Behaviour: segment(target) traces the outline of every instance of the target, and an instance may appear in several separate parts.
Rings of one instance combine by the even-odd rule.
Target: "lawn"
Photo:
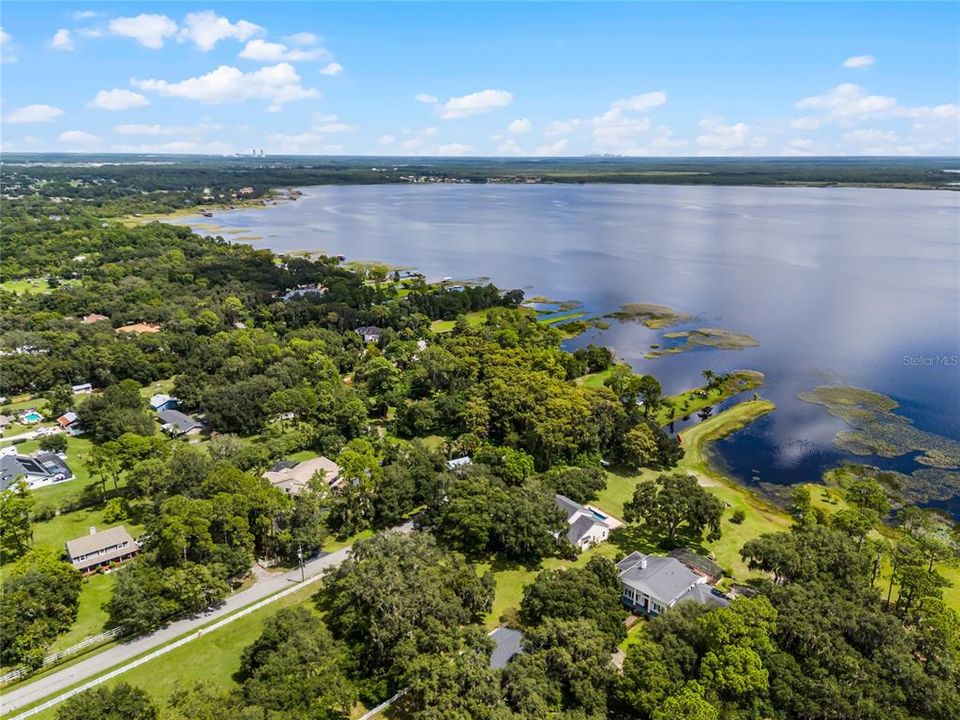
[[[587,387],[603,387],[605,381],[610,375],[614,367],[609,368],[609,369],[598,372],[585,375],[576,380],[577,384]]]
[[[8,280],[0,283],[0,290],[17,294],[49,294],[55,288],[50,288],[45,278],[27,278],[25,279]],[[79,280],[71,279],[60,280],[60,285],[79,284]]]
[[[487,316],[488,310],[480,310],[464,314],[469,326],[473,327],[482,325],[485,321]],[[431,331],[438,333],[444,333],[452,331],[455,325],[456,320],[436,320],[431,323]]]
[[[584,312],[566,312],[568,313],[554,314],[545,314],[538,318],[539,323],[553,325],[573,321],[584,317],[588,314]]]
[[[673,421],[694,413],[705,407],[716,404],[728,398],[745,391],[754,389],[761,386],[764,379],[763,374],[756,371],[745,370],[731,372],[727,381],[718,386],[711,388],[704,386],[691,389],[667,398],[671,401],[669,405],[663,404],[656,413],[656,421],[662,426],[666,425]]]
[[[111,597],[116,578],[114,573],[108,574],[97,574],[83,580],[80,597],[77,617],[69,631],[57,639],[53,645],[49,648],[49,652],[56,652],[69,648],[87,638],[103,632],[108,616],[102,607]]]

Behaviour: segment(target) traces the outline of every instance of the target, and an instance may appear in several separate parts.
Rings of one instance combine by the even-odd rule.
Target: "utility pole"
[[[300,567],[301,573],[301,583],[305,582],[305,565],[304,561],[302,548],[302,544],[298,543],[298,562]]]

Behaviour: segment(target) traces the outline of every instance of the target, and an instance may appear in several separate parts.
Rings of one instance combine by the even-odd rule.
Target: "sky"
[[[575,156],[594,154],[642,156],[960,155],[960,3],[491,3],[387,3],[179,2],[59,3],[4,1],[0,17],[1,145],[5,152],[245,153],[334,155]]]

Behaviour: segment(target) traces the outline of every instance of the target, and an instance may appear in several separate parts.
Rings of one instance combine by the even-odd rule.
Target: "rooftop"
[[[620,571],[621,582],[664,603],[671,603],[689,590],[701,578],[675,558],[648,555],[638,552],[634,552],[616,564]]]

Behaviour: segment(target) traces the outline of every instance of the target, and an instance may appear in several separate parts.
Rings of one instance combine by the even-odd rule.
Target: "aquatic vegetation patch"
[[[655,349],[645,354],[646,359],[654,359],[666,354],[674,354],[701,349],[738,350],[759,345],[758,341],[748,334],[717,328],[700,328],[695,330],[664,333],[664,338],[675,342],[667,347]]]
[[[919,453],[915,460],[919,464],[943,470],[960,469],[960,441],[916,428],[910,419],[895,413],[898,403],[890,397],[865,389],[840,386],[820,386],[797,396],[803,401],[824,406],[830,414],[843,420],[851,429],[838,432],[833,443],[838,449],[858,455],[874,455],[891,458],[913,453]]]
[[[845,488],[854,480],[862,478],[876,479],[886,492],[888,498],[894,508],[931,502],[948,500],[960,495],[960,473],[954,471],[937,468],[923,468],[916,470],[909,475],[898,471],[886,470],[868,464],[846,463],[823,474],[825,485]]]
[[[621,306],[620,310],[608,314],[604,316],[622,321],[636,321],[652,329],[660,329],[677,325],[694,320],[693,315],[685,314],[667,306],[653,303],[629,303]]]

